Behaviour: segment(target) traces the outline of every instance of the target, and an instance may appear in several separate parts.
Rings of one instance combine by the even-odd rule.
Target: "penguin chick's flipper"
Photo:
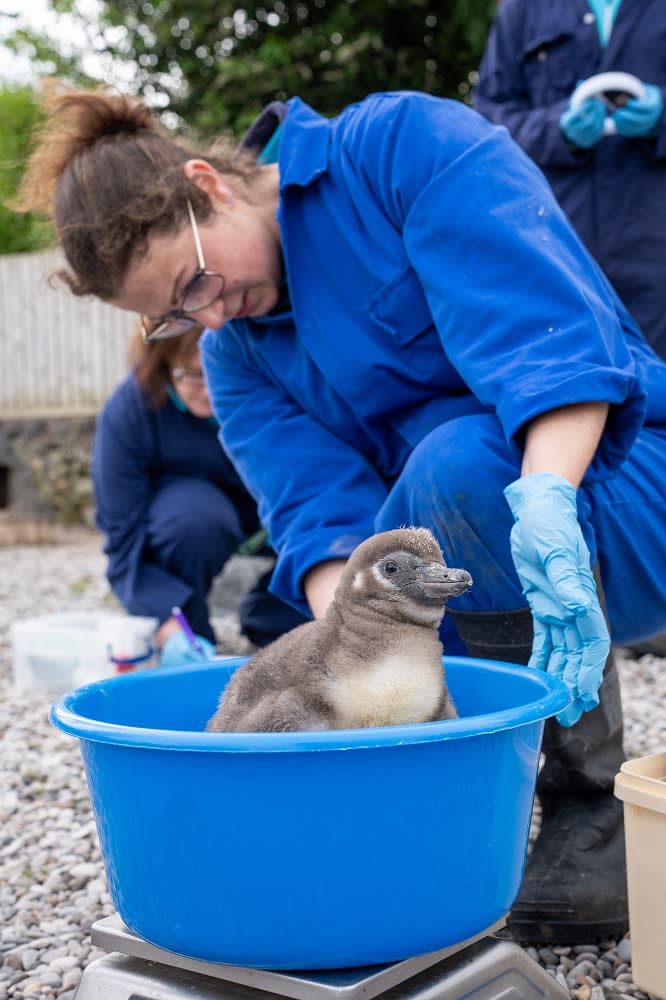
[[[446,688],[439,705],[433,716],[429,721],[444,721],[458,718],[458,713],[448,688]]]
[[[376,534],[359,545],[350,556],[325,616],[300,626],[261,649],[233,674],[207,727],[211,731],[247,732],[359,728],[409,724],[455,718],[457,714],[446,685],[439,629],[447,601],[472,587],[472,578],[465,570],[447,567],[435,536],[425,528],[403,528]]]
[[[208,723],[207,730],[212,731],[241,732],[281,732],[325,730],[330,729],[330,715],[325,711],[307,703],[300,694],[292,689],[263,699],[248,711],[241,713],[229,711],[222,696],[218,710]]]

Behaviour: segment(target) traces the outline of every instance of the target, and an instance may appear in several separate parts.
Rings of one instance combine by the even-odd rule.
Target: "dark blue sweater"
[[[185,605],[190,587],[150,558],[147,548],[147,516],[153,499],[163,484],[177,477],[197,478],[211,482],[230,498],[239,514],[243,528],[249,536],[259,528],[255,504],[223,450],[214,423],[179,409],[170,399],[159,409],[148,409],[135,376],[129,375],[117,387],[98,418],[92,457],[92,474],[96,505],[96,525],[107,536],[104,550],[108,558],[107,576],[114,591],[129,613],[152,615],[163,621],[175,604]]]

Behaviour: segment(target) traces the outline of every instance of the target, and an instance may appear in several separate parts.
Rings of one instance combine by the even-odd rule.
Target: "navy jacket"
[[[245,489],[219,442],[216,424],[179,409],[170,399],[158,410],[148,409],[136,378],[129,374],[114,391],[98,418],[92,457],[92,474],[96,505],[96,525],[106,536],[104,551],[108,557],[107,576],[120,601],[131,613],[153,615],[163,620],[174,605],[185,605],[191,593],[189,586],[151,559],[147,546],[147,515],[153,499],[164,483],[174,478],[190,477],[205,480],[216,486],[232,500],[248,536],[258,529],[256,505]]]
[[[607,48],[601,45],[597,27],[586,0],[502,0],[480,68],[480,77],[475,92],[475,107],[494,123],[506,126],[514,138],[545,172],[559,201],[588,248],[598,260],[648,339],[662,357],[666,357],[666,121],[663,116],[657,138],[604,137],[589,152],[569,146],[560,132],[559,120],[577,83],[599,72],[624,71],[663,89],[666,107],[666,3],[662,0],[622,0]]]
[[[329,121],[297,98],[289,102],[280,149],[280,200],[278,215],[292,310],[281,315],[236,320],[204,335],[201,349],[213,405],[224,429],[225,446],[255,498],[279,558],[271,589],[306,612],[301,583],[305,571],[321,561],[348,556],[356,544],[373,532],[375,516],[412,451],[433,428],[464,413],[495,412],[519,460],[522,429],[533,417],[563,405],[599,400],[610,402],[613,411],[588,476],[609,477],[627,454],[643,421],[666,425],[666,365],[655,356],[566,219],[541,172],[507,134],[461,103],[415,93],[375,94]]]

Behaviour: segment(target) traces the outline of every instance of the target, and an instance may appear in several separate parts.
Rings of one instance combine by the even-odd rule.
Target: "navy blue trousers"
[[[463,416],[435,429],[415,448],[376,519],[377,532],[411,524],[429,527],[439,540],[447,564],[469,570],[475,583],[470,591],[455,599],[455,608],[464,611],[504,611],[527,607],[511,557],[509,535],[514,521],[502,490],[520,475],[520,457],[506,443],[498,420],[491,414]],[[612,637],[618,645],[634,642],[666,630],[666,430],[643,429],[626,460],[613,478],[583,486],[578,490],[578,516],[593,566],[598,562],[604,589]],[[448,653],[464,653],[450,615],[445,616],[441,636]]]
[[[149,509],[147,549],[148,557],[190,588],[191,596],[184,602],[183,610],[195,632],[214,643],[215,637],[209,618],[207,598],[214,579],[247,536],[247,532],[242,526],[240,513],[228,495],[207,480],[184,477],[168,481],[160,487]],[[290,606],[268,591],[270,572],[263,575],[245,597],[239,612],[241,632],[258,645],[263,645],[306,620]]]

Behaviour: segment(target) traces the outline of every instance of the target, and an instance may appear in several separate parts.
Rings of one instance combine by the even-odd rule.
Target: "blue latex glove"
[[[516,520],[510,536],[512,557],[534,619],[534,641],[529,666],[546,670],[563,681],[571,693],[572,701],[557,717],[561,724],[571,727],[587,711],[599,704],[598,692],[610,646],[610,638],[590,567],[590,557],[577,519],[576,490],[568,481],[555,474],[537,473],[520,478],[503,491]]]
[[[656,135],[663,112],[663,96],[659,87],[649,84],[645,84],[645,93],[643,98],[631,98],[625,106],[619,108],[613,113],[612,117],[616,124],[617,132],[627,137],[650,137]]]
[[[183,630],[178,630],[169,636],[162,647],[160,655],[160,666],[170,666],[191,663],[203,662],[212,658],[216,655],[215,647],[204,637],[196,635],[197,640],[202,647],[203,653],[198,652],[192,648]]]
[[[575,111],[570,105],[562,114],[559,122],[561,131],[568,142],[581,148],[588,149],[594,146],[604,134],[604,122],[607,114],[605,106],[599,98],[592,97],[585,100]]]

